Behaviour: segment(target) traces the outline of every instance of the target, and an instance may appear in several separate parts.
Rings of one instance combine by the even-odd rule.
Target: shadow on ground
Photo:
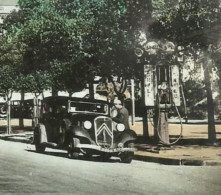
[[[203,146],[207,147],[206,146],[210,147],[212,146],[217,147],[221,147],[221,139],[217,139],[215,144],[213,144],[209,143],[208,139],[204,138],[184,138],[180,137],[182,138],[174,145],[179,146],[189,146],[194,145]],[[148,139],[147,139],[142,136],[138,136],[137,141],[136,139],[136,144],[148,144],[158,146],[156,145],[161,145],[159,140],[157,140],[152,137],[151,137]],[[176,140],[179,136],[170,136],[171,139],[170,140],[171,143]]]
[[[98,162],[115,163],[119,163],[120,161],[120,159],[115,158],[111,157],[110,159],[105,159],[101,156],[98,155],[94,156],[90,156],[90,157],[83,155],[80,154],[78,158],[76,159],[69,159],[72,160],[80,160],[87,161]],[[59,157],[66,158],[68,158],[67,153],[63,152],[58,152],[45,151],[45,152],[40,154],[45,155],[47,155]],[[30,152],[37,153],[35,150],[26,149],[26,151]]]
[[[27,131],[28,133],[29,131],[33,132],[33,127],[25,127],[21,128],[17,126],[12,126],[11,128],[11,132],[12,134],[23,133]],[[0,134],[6,133],[7,131],[7,127],[5,126],[0,126]]]

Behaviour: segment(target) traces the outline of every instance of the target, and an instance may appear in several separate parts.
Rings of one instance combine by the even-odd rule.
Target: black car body
[[[49,147],[62,149],[66,149],[70,158],[77,158],[80,152],[88,156],[95,154],[100,155],[107,159],[113,156],[119,156],[122,162],[131,163],[134,153],[134,149],[133,145],[136,138],[136,133],[128,129],[124,129],[124,124],[117,124],[115,129],[115,125],[110,116],[110,107],[109,103],[105,101],[65,97],[47,97],[42,102],[41,116],[40,122],[34,133],[34,143],[38,152],[44,152],[45,148]]]
[[[19,100],[15,100],[11,101],[11,118],[22,118],[20,117],[27,119],[32,119],[33,117],[34,104],[34,100],[32,99],[28,99],[30,100],[22,100],[24,101]]]
[[[0,103],[0,120],[1,118],[4,119],[6,118],[6,110],[7,108],[6,103]]]

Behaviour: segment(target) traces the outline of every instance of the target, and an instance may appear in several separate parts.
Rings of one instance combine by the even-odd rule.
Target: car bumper
[[[86,144],[79,144],[81,143],[77,144],[76,145],[75,147],[82,149],[89,149],[96,150],[101,152],[112,153],[127,152],[134,152],[135,150],[135,148],[104,148],[100,146],[96,145]]]

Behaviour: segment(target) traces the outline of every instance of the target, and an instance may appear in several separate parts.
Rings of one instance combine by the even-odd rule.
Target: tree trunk
[[[21,90],[21,102],[20,107],[19,122],[19,128],[24,128],[24,124],[23,115],[22,109],[24,105],[24,94],[25,96],[24,90]]]
[[[7,109],[7,113],[6,111],[7,115],[7,134],[11,134],[11,100],[10,102],[11,97],[10,99],[8,93],[6,97]]]
[[[208,121],[208,139],[209,143],[215,143],[216,141],[216,132],[215,128],[214,113],[214,103],[212,93],[210,77],[210,71],[212,63],[210,56],[204,55],[207,57],[205,58],[204,59],[204,64],[203,62],[204,68],[205,86],[207,97],[207,103]]]
[[[54,88],[52,86],[52,96],[54,97],[58,96],[58,91]]]
[[[35,96],[33,100],[34,105],[33,112],[33,124],[34,122],[33,126],[36,127],[37,127],[38,123],[39,116],[39,112],[38,107],[39,109],[38,104],[38,99],[36,95]]]
[[[89,86],[89,97],[92,99],[94,99],[94,88],[93,83],[90,83]]]

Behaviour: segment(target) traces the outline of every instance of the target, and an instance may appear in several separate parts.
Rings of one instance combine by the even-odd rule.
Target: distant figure
[[[125,125],[125,129],[127,130],[130,129],[129,124],[129,115],[128,111],[122,104],[121,100],[117,99],[115,99],[114,102],[114,107],[115,107],[117,111],[117,115],[116,116],[112,118],[114,122],[115,121],[117,123],[121,123]]]

